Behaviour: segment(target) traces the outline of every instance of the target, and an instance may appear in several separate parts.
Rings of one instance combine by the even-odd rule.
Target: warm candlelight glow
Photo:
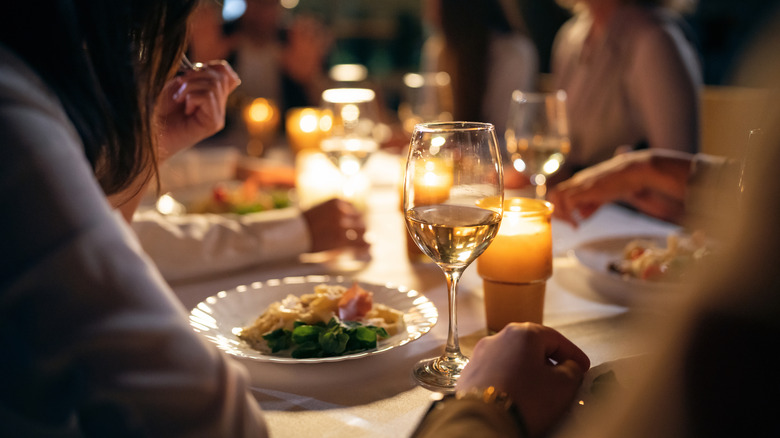
[[[350,177],[349,192],[344,190],[344,176],[328,157],[326,157],[323,153],[307,149],[300,152],[296,157],[296,184],[299,208],[306,209],[332,198],[344,198],[352,202],[360,209],[365,209],[367,196],[370,185],[368,178],[361,174]]]
[[[307,149],[318,149],[323,138],[328,135],[332,124],[332,118],[329,112],[313,107],[305,107],[301,108],[294,108],[287,111],[285,124],[287,139],[291,148],[296,154],[302,150]]]
[[[256,156],[262,155],[265,148],[273,142],[279,123],[280,116],[278,108],[272,100],[264,98],[257,98],[244,108],[243,117],[247,131],[251,137],[247,146],[247,150],[248,154]]]
[[[491,244],[477,260],[478,273],[481,277],[496,281],[515,283],[528,283],[549,278],[552,273],[552,243],[550,217],[552,206],[544,201],[520,198],[512,198],[505,201],[503,218],[498,234]]]
[[[252,102],[246,109],[244,118],[250,133],[256,133],[261,134],[271,130],[275,130],[279,120],[278,110],[275,104],[271,100],[263,98],[255,98]]]
[[[497,331],[511,321],[529,321],[541,323],[546,280],[552,275],[552,244],[551,219],[552,205],[546,201],[524,198],[509,198],[504,201],[504,211],[501,225],[498,233],[491,244],[477,260],[477,271],[484,281],[484,294],[488,327],[492,331]]]
[[[413,190],[415,204],[420,205],[434,204],[441,203],[447,200],[453,183],[451,165],[442,160],[436,159],[431,159],[417,169],[424,173],[421,179],[415,179]]]

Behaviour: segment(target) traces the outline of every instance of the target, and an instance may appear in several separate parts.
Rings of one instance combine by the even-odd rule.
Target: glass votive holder
[[[300,107],[288,109],[285,118],[285,129],[287,141],[293,153],[296,154],[303,150],[319,150],[320,143],[330,132],[333,123],[332,116],[329,111],[325,111],[316,107]]]
[[[483,280],[485,313],[488,331],[492,333],[499,331],[510,322],[543,322],[544,300],[547,280],[552,274],[552,246],[551,215],[554,207],[548,201],[526,198],[505,198],[504,203],[504,210],[502,222],[497,235],[491,244],[477,260],[477,272]]]

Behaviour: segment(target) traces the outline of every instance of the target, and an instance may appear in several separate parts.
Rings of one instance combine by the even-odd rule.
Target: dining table
[[[345,264],[343,258],[322,259],[300,258],[270,263],[202,278],[182,280],[171,284],[175,293],[187,309],[192,309],[207,298],[240,286],[277,279],[318,275],[336,276],[370,284],[402,286],[426,296],[438,309],[438,320],[429,331],[413,341],[377,354],[343,361],[312,363],[278,363],[234,357],[248,369],[252,391],[263,410],[271,437],[393,437],[410,436],[430,405],[435,393],[415,383],[410,370],[418,360],[439,355],[442,351],[448,334],[448,292],[443,272],[435,263],[408,257],[406,240],[407,232],[401,208],[402,157],[397,153],[380,151],[371,156],[362,172],[370,176],[370,188],[365,201],[366,240],[371,244],[367,256]],[[646,352],[645,335],[638,328],[636,315],[654,307],[614,299],[615,290],[625,289],[626,296],[644,293],[633,289],[635,284],[612,278],[583,266],[571,253],[584,242],[621,236],[664,235],[680,230],[676,225],[657,220],[617,204],[608,204],[575,227],[556,218],[552,220],[553,250],[553,274],[547,282],[542,323],[559,331],[582,349],[595,366]],[[462,350],[468,355],[478,340],[487,335],[484,311],[482,281],[473,262],[460,279],[457,300],[457,326]]]

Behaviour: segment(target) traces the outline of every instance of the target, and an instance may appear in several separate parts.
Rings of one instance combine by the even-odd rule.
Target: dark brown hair
[[[527,33],[521,17],[509,17],[507,13],[516,12],[503,9],[500,0],[440,0],[439,12],[441,20],[441,28],[445,43],[440,62],[441,69],[450,74],[453,97],[453,116],[456,120],[475,121],[482,121],[482,101],[487,85],[488,67],[488,47],[492,33],[504,34],[514,32]]]
[[[113,194],[129,187],[138,178],[152,178],[156,173],[155,156],[156,146],[151,127],[151,113],[157,97],[179,63],[186,36],[187,18],[198,0],[26,0],[6,2],[0,15],[0,40],[35,69],[60,100],[83,141],[86,156],[106,194]]]

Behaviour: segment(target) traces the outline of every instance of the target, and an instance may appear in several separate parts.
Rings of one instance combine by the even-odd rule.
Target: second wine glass
[[[324,111],[331,116],[332,125],[327,136],[320,143],[321,149],[331,160],[348,180],[355,175],[359,172],[372,153],[379,149],[379,144],[376,138],[376,127],[378,123],[378,110],[374,91],[366,88],[335,88],[326,90],[322,94],[322,106]],[[349,187],[349,180],[344,186]]]
[[[497,233],[502,218],[503,190],[503,176],[499,149],[493,125],[487,123],[465,122],[436,122],[416,125],[412,137],[405,171],[404,188],[404,212],[408,231],[419,248],[442,268],[448,285],[449,323],[447,343],[441,356],[420,361],[414,368],[413,373],[418,383],[428,388],[445,392],[452,391],[468,358],[461,352],[458,339],[456,295],[458,282],[463,272],[489,245]]]
[[[529,177],[531,183],[535,188],[535,194],[538,199],[546,198],[547,178],[559,170],[570,150],[570,144],[566,108],[566,93],[562,90],[546,93],[531,93],[515,90],[512,95],[505,136],[507,149],[513,168]]]

